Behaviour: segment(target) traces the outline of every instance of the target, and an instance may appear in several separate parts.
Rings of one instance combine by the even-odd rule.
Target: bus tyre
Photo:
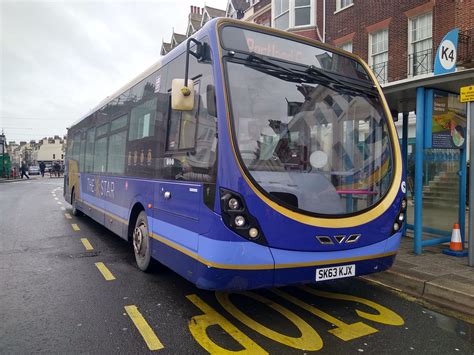
[[[139,269],[146,272],[151,269],[151,250],[150,243],[149,232],[146,213],[143,211],[141,211],[137,218],[133,232],[132,237],[133,246],[136,262]]]
[[[82,214],[82,212],[77,209],[76,201],[75,196],[75,190],[72,194],[71,198],[72,214],[75,216],[81,216]]]

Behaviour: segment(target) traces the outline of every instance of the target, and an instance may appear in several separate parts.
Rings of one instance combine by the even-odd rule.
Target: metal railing
[[[433,71],[433,52],[432,48],[429,49],[410,54],[408,57],[408,76],[414,76],[422,74],[426,74]]]
[[[474,66],[474,47],[472,41],[471,36],[474,36],[474,30],[470,30],[465,32],[459,33],[458,47],[457,64],[459,65],[471,67]]]
[[[387,73],[388,66],[388,62],[386,61],[387,62],[383,62],[372,65],[371,68],[379,83],[382,84],[386,83],[388,78]]]

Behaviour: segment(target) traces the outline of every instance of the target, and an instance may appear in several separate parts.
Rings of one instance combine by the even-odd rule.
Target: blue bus
[[[138,267],[147,272],[154,261],[165,265],[200,288],[215,290],[237,290],[317,282],[378,272],[391,267],[396,254],[406,213],[406,187],[397,133],[381,89],[366,63],[351,53],[289,33],[240,21],[222,18],[211,21],[142,74],[102,102],[68,130],[64,195],[75,215],[85,214],[131,243]]]

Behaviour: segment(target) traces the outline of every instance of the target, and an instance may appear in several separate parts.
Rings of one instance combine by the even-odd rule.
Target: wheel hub
[[[133,234],[133,244],[136,255],[137,254],[141,255],[144,242],[144,236],[143,225],[139,225],[141,226],[136,227]]]

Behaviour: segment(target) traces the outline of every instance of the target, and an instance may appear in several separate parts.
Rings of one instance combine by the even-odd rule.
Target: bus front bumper
[[[385,240],[368,246],[343,251],[323,252],[305,252],[275,249],[253,243],[246,242],[238,243],[217,241],[200,235],[199,248],[199,261],[196,265],[193,281],[200,288],[212,290],[239,290],[321,282],[325,281],[316,281],[316,275],[319,269],[333,268],[333,271],[325,272],[321,271],[320,275],[332,275],[336,269],[342,271],[342,275],[335,275],[335,278],[364,275],[385,270],[392,266],[395,259],[395,255],[400,243],[401,233],[396,233]]]

